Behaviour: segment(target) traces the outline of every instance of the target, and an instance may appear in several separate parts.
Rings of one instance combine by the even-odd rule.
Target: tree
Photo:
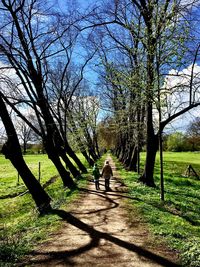
[[[180,132],[175,132],[177,133],[174,133],[168,136],[167,143],[167,149],[170,151],[178,152],[183,151],[187,151],[186,138],[184,134]]]
[[[192,151],[200,150],[200,118],[198,117],[196,117],[189,125],[187,129],[186,136],[187,134],[187,141],[190,145]]]
[[[31,172],[24,160],[22,154],[21,149],[14,126],[8,112],[5,104],[0,94],[0,107],[1,105],[0,114],[0,118],[1,118],[5,128],[7,135],[7,140],[4,144],[2,148],[2,153],[4,154],[6,158],[10,160],[13,165],[17,170],[28,189],[40,212],[40,213],[44,213],[48,211],[51,208],[50,203],[51,199]]]
[[[181,18],[186,18],[194,2],[188,3],[180,1],[168,1],[140,0],[124,1],[114,1],[110,2],[102,8],[101,13],[97,8],[95,19],[99,21],[96,25],[103,25],[108,28],[107,35],[111,36],[115,36],[113,32],[112,24],[115,24],[115,33],[117,27],[117,32],[121,33],[120,27],[129,32],[131,37],[132,45],[124,45],[125,50],[133,57],[135,51],[144,53],[143,59],[144,65],[143,70],[144,74],[142,78],[142,86],[139,86],[139,95],[143,98],[139,100],[145,102],[146,146],[146,161],[144,171],[139,180],[149,186],[155,186],[153,177],[155,161],[155,157],[158,149],[159,141],[159,135],[161,140],[163,130],[167,124],[185,112],[199,105],[196,81],[197,83],[196,74],[194,77],[194,68],[199,50],[199,45],[197,42],[195,50],[188,49],[188,39],[193,37],[188,34],[191,30],[189,22]],[[163,103],[161,95],[164,91],[162,89],[164,82],[164,78],[169,70],[176,67],[180,67],[187,58],[193,63],[186,86],[181,86],[181,91],[183,95],[187,92],[188,97],[186,102],[182,105],[176,108],[172,114],[166,118],[160,116],[159,123],[156,124],[155,115],[155,108],[157,108],[160,114],[163,112]],[[119,52],[121,51],[121,41],[120,37],[115,39],[116,48],[120,47]],[[139,50],[135,49],[134,44],[139,38]],[[177,85],[173,94],[174,96],[180,92]],[[114,49],[108,45],[107,47],[109,50]],[[136,68],[131,69],[133,74]],[[187,57],[190,51],[190,57]],[[123,86],[120,80],[120,86]],[[130,46],[132,49],[127,50]]]
[[[97,118],[99,111],[99,101],[97,97],[92,95],[90,92],[81,87],[80,90],[73,99],[70,105],[68,110],[67,117],[69,121],[69,129],[75,132],[76,136],[75,140],[76,139],[80,146],[80,150],[83,154],[90,165],[94,163],[100,156],[97,138],[98,133],[97,132]]]
[[[23,150],[23,154],[26,154],[27,150],[27,146],[28,142],[33,141],[34,139],[34,133],[32,129],[22,120],[20,120],[18,119],[16,124],[15,126],[19,140],[20,141],[22,142]],[[29,116],[28,119],[30,118]]]
[[[2,25],[2,29],[0,49],[2,53],[4,62],[10,67],[15,70],[22,87],[18,88],[18,99],[10,101],[4,92],[4,99],[12,106],[21,118],[24,119],[23,113],[16,111],[16,105],[20,103],[32,108],[37,118],[40,129],[40,136],[42,137],[45,148],[48,155],[58,170],[65,186],[73,187],[74,183],[69,174],[60,161],[60,157],[64,160],[66,164],[75,177],[81,174],[71,162],[66,153],[73,157],[77,164],[85,170],[84,167],[75,155],[63,135],[56,123],[52,106],[51,92],[49,88],[50,81],[49,74],[56,59],[67,54],[67,49],[73,47],[75,41],[77,36],[77,31],[73,24],[71,17],[66,18],[62,20],[60,15],[54,11],[49,16],[48,9],[48,5],[39,1],[31,1],[27,4],[23,1],[14,1],[12,4],[8,1],[2,1],[2,14],[5,18],[6,23]],[[10,31],[12,32],[11,37],[3,33]],[[63,69],[66,71],[69,61],[68,60]],[[75,87],[72,92],[77,88]]]

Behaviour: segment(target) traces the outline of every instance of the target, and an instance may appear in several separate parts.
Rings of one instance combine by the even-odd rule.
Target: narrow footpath
[[[115,164],[109,156],[108,159],[114,172],[114,176],[111,180],[111,192],[105,192],[103,179],[100,179],[100,190],[96,191],[92,180],[87,189],[81,190],[81,195],[75,202],[70,211],[58,210],[54,211],[64,222],[63,228],[52,236],[51,240],[41,245],[34,250],[32,255],[23,266],[62,266],[101,267],[124,267],[177,266],[174,262],[176,261],[176,255],[171,251],[165,247],[160,245],[155,248],[155,246],[150,239],[145,224],[141,221],[139,217],[134,218],[129,222],[127,209],[124,208],[126,204],[124,200],[128,198],[127,193],[127,188],[120,182],[119,177],[115,169]]]

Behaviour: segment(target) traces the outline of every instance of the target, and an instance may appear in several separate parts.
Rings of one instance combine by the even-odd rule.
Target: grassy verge
[[[13,194],[26,190],[21,179],[18,184],[17,173],[8,160],[5,160],[3,156],[0,156],[0,215],[1,219],[0,230],[0,266],[13,266],[20,258],[31,250],[35,245],[48,239],[49,234],[55,231],[60,227],[62,222],[57,215],[39,216],[34,203],[30,195],[29,194],[19,195],[15,197]],[[71,191],[67,189],[63,189],[62,181],[59,177],[55,182],[51,184],[45,189],[52,198],[52,207],[58,209],[66,208],[71,203],[78,197],[79,190]],[[41,162],[41,185],[48,181],[51,177],[58,174],[54,167],[48,159],[46,155],[29,155],[25,157],[27,163],[37,178],[38,170],[38,162]],[[87,186],[87,174],[77,181],[79,187]]]
[[[198,173],[200,169],[200,154],[194,153],[164,153],[164,167],[165,189],[165,202],[160,202],[159,175],[159,159],[156,160],[155,176],[156,188],[149,188],[137,182],[138,175],[132,172],[128,172],[124,170],[120,163],[116,161],[119,172],[125,183],[129,188],[129,193],[132,198],[131,202],[139,211],[143,216],[145,220],[148,224],[152,232],[172,248],[180,252],[181,259],[183,266],[190,266],[195,267],[200,266],[200,185],[200,180],[190,177],[183,177],[183,174],[190,163]],[[142,154],[142,166],[144,163],[144,154]]]

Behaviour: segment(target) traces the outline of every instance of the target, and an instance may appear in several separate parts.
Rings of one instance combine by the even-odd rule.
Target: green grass
[[[56,215],[50,214],[47,216],[39,216],[38,212],[32,199],[29,194],[14,197],[13,194],[27,190],[20,179],[19,185],[17,185],[17,173],[8,160],[7,160],[2,156],[0,156],[0,217],[1,221],[0,228],[0,266],[13,266],[14,262],[18,261],[23,255],[27,253],[36,245],[40,242],[44,242],[52,231],[53,232],[61,226],[61,219]],[[67,206],[77,197],[79,192],[78,190],[72,191],[65,189],[64,191],[62,182],[59,177],[54,183],[50,185],[45,189],[52,198],[52,207],[61,209]],[[37,178],[38,171],[38,162],[41,162],[41,184],[43,184],[53,176],[58,174],[55,168],[46,155],[26,155],[25,160]],[[78,186],[86,186],[88,173],[78,180]],[[78,155],[82,162],[85,162],[82,156]],[[8,197],[9,195],[13,197]]]
[[[155,182],[157,186],[156,188],[149,188],[137,182],[138,174],[131,172],[126,172],[119,163],[117,164],[121,175],[128,186],[130,195],[132,199],[131,203],[138,209],[145,219],[154,235],[158,236],[166,242],[173,248],[179,251],[182,259],[183,266],[191,266],[195,267],[200,266],[200,180],[192,177],[187,178],[182,175],[185,171],[188,165],[191,164],[199,174],[200,166],[200,153],[188,153],[184,152],[176,153],[172,153],[164,152],[164,168],[165,190],[165,202],[160,202],[159,175],[159,158],[156,159],[155,174]],[[145,155],[143,152],[141,156],[143,167]]]
[[[200,153],[171,152],[164,154],[165,203],[160,202],[159,177],[159,158],[157,157],[155,169],[155,176],[156,188],[149,188],[137,183],[138,174],[125,171],[120,164],[115,161],[118,168],[124,181],[129,187],[129,193],[132,198],[131,203],[143,216],[155,236],[167,243],[173,248],[180,251],[182,259],[183,265],[195,267],[200,266],[200,180],[191,177],[186,179],[182,175],[190,163],[199,174],[200,167]],[[39,216],[34,203],[28,193],[24,195],[10,198],[0,199],[0,217],[1,221],[0,230],[0,250],[1,257],[0,266],[13,266],[12,264],[20,259],[20,257],[31,250],[33,246],[48,239],[48,234],[57,230],[61,225],[61,221],[58,216],[49,214],[48,216]],[[10,163],[2,156],[0,156],[0,196],[4,196],[26,190],[22,181],[17,186],[17,173]],[[71,192],[68,190],[63,190],[61,179],[57,179],[55,183],[51,184],[46,190],[52,199],[52,207],[61,209],[69,205],[78,194],[78,190]],[[45,183],[48,179],[57,174],[57,172],[54,167],[48,159],[46,155],[28,155],[24,158],[37,177],[38,169],[38,162],[41,161],[41,184]],[[84,176],[79,182],[80,186],[86,186],[87,176],[91,175],[91,169],[88,168],[89,174]],[[105,154],[98,162],[99,167],[103,166],[106,156]],[[141,166],[143,169],[144,164],[145,154],[141,153]],[[83,158],[80,159],[85,163]]]
[[[18,183],[18,174],[16,170],[12,165],[9,160],[5,160],[4,156],[0,155],[0,197],[6,196],[10,194],[12,194],[10,195],[21,192],[25,191],[25,187],[23,182],[20,177]],[[40,161],[40,166],[41,184],[43,184],[49,179],[53,176],[58,174],[58,173],[54,166],[48,158],[47,155],[28,155],[24,157],[27,164],[32,172],[35,176],[37,178],[39,178],[39,163]]]

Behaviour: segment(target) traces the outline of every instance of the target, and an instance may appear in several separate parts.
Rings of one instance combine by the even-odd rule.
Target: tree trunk
[[[91,156],[95,163],[98,159],[97,154],[96,156],[94,149],[93,151],[93,147],[90,147],[88,148],[89,156]]]
[[[18,153],[16,153],[16,146],[13,142],[8,140],[4,145],[2,149],[2,153],[6,156],[5,157],[9,159],[18,172],[29,191],[38,208],[39,212],[42,214],[48,212],[51,208],[50,203],[51,199],[31,172],[27,165],[26,164],[22,156]]]
[[[85,166],[84,166],[80,160],[76,155],[70,146],[68,142],[65,143],[66,152],[74,161],[75,162],[82,173],[87,173],[87,170]],[[79,174],[80,176],[80,173]]]
[[[98,158],[100,158],[100,154],[99,150],[98,141],[97,134],[93,133],[95,134],[93,134],[94,136],[93,140],[94,138],[94,145]]]
[[[25,156],[27,149],[26,141],[24,141],[23,144],[23,153]]]
[[[147,43],[147,73],[146,96],[146,135],[147,133],[146,142],[146,157],[145,168],[143,173],[139,180],[148,186],[155,187],[154,178],[153,179],[155,161],[156,153],[158,149],[158,136],[154,134],[153,115],[152,100],[154,96],[154,64],[156,41],[154,37],[153,30],[153,5],[149,5],[148,9],[144,11],[143,15],[144,17],[145,23],[147,27],[147,38],[148,36]]]
[[[9,159],[13,165],[17,170],[28,189],[40,212],[40,213],[44,213],[51,208],[50,203],[51,199],[31,172],[27,165],[26,164],[23,158],[21,149],[17,135],[15,129],[11,120],[4,102],[3,101],[2,97],[0,95],[0,116],[3,122],[8,138],[7,142],[4,145],[2,149],[2,153],[6,156],[5,157]]]
[[[68,166],[69,170],[75,179],[76,178],[77,178],[81,176],[79,171],[77,169],[72,163],[66,154],[65,151],[62,151],[61,153],[60,151],[60,155],[64,162],[65,162],[66,166],[66,169]]]
[[[136,173],[137,169],[138,153],[138,147],[135,145],[133,150],[132,151],[131,159],[129,164],[128,169],[130,171],[135,171]]]
[[[148,136],[148,140],[147,145],[145,168],[143,173],[142,175],[139,179],[139,181],[151,187],[155,187],[154,178],[153,178],[155,162],[156,155],[158,148],[158,136],[153,134],[150,136]]]
[[[53,163],[58,171],[63,182],[63,185],[68,187],[68,188],[72,189],[75,187],[75,183],[74,182],[70,176],[70,174],[65,168],[61,162],[56,148],[55,147],[53,142],[50,135],[50,137],[46,137],[44,144],[45,145],[45,149],[49,158]]]
[[[121,142],[121,151],[119,157],[119,161],[122,162],[123,162],[124,157],[125,153],[126,143],[125,139],[123,138]]]
[[[89,164],[90,166],[94,166],[94,161],[90,158],[85,150],[81,149],[80,150],[82,154],[85,158]]]

